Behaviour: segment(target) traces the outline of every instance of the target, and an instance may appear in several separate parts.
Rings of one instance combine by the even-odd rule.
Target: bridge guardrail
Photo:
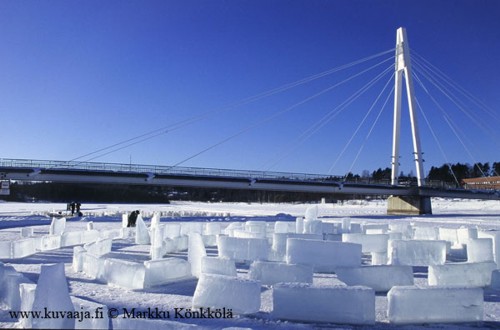
[[[118,163],[92,162],[68,161],[17,159],[0,158],[0,167],[12,167],[36,169],[73,169],[78,170],[101,171],[133,173],[152,173],[158,175],[164,174],[169,175],[217,176],[222,177],[250,178],[267,179],[278,179],[304,181],[343,181],[343,177],[339,176],[323,174],[294,173],[284,172],[256,171],[208,168],[188,167],[178,167],[155,165],[132,164]],[[426,180],[426,187],[442,189],[461,189],[455,183],[435,180]],[[390,180],[376,180],[372,178],[359,177],[353,180],[346,180],[350,183],[377,184],[390,185]],[[410,181],[406,182],[400,181],[399,186],[411,186],[417,184]]]
[[[19,159],[12,159],[0,158],[0,166],[5,167],[31,168],[48,169],[65,169],[86,170],[135,173],[151,173],[159,175],[164,174],[179,175],[216,176],[228,177],[257,178],[301,180],[306,181],[330,179],[336,176],[315,174],[279,172],[257,171],[235,170],[225,169],[187,167],[178,167],[154,165],[131,164],[117,163],[91,162],[67,161],[41,160]]]

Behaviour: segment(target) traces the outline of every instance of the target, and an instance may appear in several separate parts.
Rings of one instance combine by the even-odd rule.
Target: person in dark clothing
[[[139,214],[140,213],[139,210],[136,210],[131,212],[128,218],[128,222],[127,227],[135,227],[136,225],[136,221]]]
[[[76,206],[76,204],[77,203],[73,202],[70,204],[71,208],[71,215],[74,215]]]
[[[80,201],[79,203],[78,201],[76,204],[76,212],[79,213],[80,213],[81,205]]]

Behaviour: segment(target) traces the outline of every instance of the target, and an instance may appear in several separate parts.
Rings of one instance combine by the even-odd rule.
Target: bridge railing
[[[185,167],[179,167],[152,165],[133,164],[117,163],[91,162],[69,161],[40,160],[22,159],[12,159],[0,158],[0,167],[11,167],[37,169],[52,169],[50,170],[63,169],[94,171],[124,172],[133,173],[150,173],[158,175],[164,174],[175,175],[217,176],[226,177],[251,178],[287,179],[292,180],[314,181],[330,179],[334,176],[328,175],[300,173],[278,172],[237,170],[209,168]]]

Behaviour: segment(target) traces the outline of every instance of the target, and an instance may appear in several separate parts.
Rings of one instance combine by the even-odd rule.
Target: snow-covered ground
[[[117,229],[121,227],[121,213],[140,210],[147,224],[155,211],[161,214],[161,223],[184,221],[207,222],[239,222],[251,220],[271,222],[278,221],[294,221],[296,216],[303,216],[310,204],[207,203],[186,202],[174,202],[168,205],[133,204],[82,204],[83,218],[67,218],[66,231],[86,230],[88,222],[93,222],[94,229],[100,230]],[[45,264],[64,263],[71,295],[121,310],[125,308],[135,308],[139,310],[158,309],[164,311],[172,311],[176,308],[191,308],[197,280],[191,279],[142,290],[128,290],[101,283],[80,272],[75,272],[72,267],[73,257],[73,246],[42,252],[20,259],[2,260],[34,283],[38,282],[41,266]],[[441,199],[432,199],[433,215],[419,216],[386,216],[386,202],[381,200],[363,201],[351,201],[340,204],[317,204],[320,218],[326,221],[350,217],[352,222],[381,224],[396,223],[453,228],[465,227],[483,230],[500,230],[500,202]],[[281,321],[272,317],[273,306],[272,287],[262,287],[260,311],[255,314],[224,319],[209,319],[133,320],[127,320],[130,327],[175,328],[180,325],[168,322],[180,322],[186,325],[192,324],[209,328],[223,328],[227,327],[293,329],[333,327],[351,329],[359,326]],[[21,227],[33,227],[35,235],[48,235],[51,217],[47,215],[66,211],[66,204],[34,203],[14,203],[0,202],[0,242],[19,239]],[[407,329],[427,327],[451,328],[500,328],[500,290],[484,289],[484,322],[463,324],[417,325],[406,326]],[[132,239],[114,240],[112,253],[126,259],[144,261],[149,259],[149,245],[135,245]],[[376,294],[376,324],[365,328],[402,328],[388,323],[387,310],[387,298],[385,294]],[[315,273],[313,281],[315,285],[330,286],[340,283],[335,274]],[[19,327],[18,323],[10,318],[8,309],[0,305],[0,327]],[[415,285],[427,286],[426,267],[415,268]],[[248,278],[248,265],[238,264],[238,277]],[[207,248],[207,255],[218,255],[215,248]],[[175,253],[176,257],[187,258],[187,252]],[[149,322],[147,326],[136,322]]]

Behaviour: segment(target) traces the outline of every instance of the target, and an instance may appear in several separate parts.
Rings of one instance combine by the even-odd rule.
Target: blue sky
[[[205,149],[211,149],[181,164],[185,166],[343,174],[350,170],[356,173],[390,166],[392,118],[392,96],[368,138],[368,133],[392,85],[384,93],[354,137],[354,133],[391,74],[387,74],[357,100],[308,139],[297,143],[307,130],[378,74],[392,65],[393,59],[349,82],[306,102],[308,98],[392,56],[392,52],[362,64],[254,102],[228,109],[228,105],[307,77],[394,48],[397,27],[406,27],[411,48],[491,108],[491,115],[478,107],[467,107],[465,112],[456,107],[429,82],[423,83],[453,121],[457,136],[443,118],[443,113],[419,85],[415,87],[416,94],[439,142],[435,141],[423,118],[419,118],[426,171],[445,162],[499,161],[500,74],[500,2],[495,0],[457,1],[360,1],[320,0],[282,1],[13,1],[0,1],[0,111],[3,119],[0,134],[0,158],[21,158],[70,160],[145,133],[209,113],[202,120],[98,158],[93,161],[171,165],[181,162]],[[401,169],[407,173],[413,167],[409,121],[404,107]]]

